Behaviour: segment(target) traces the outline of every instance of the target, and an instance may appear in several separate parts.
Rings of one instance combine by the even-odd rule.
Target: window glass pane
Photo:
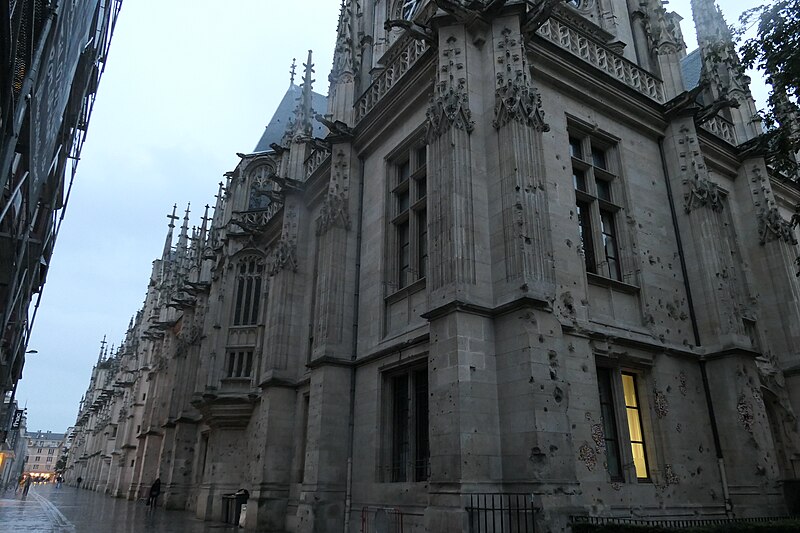
[[[253,356],[253,352],[249,350],[246,354],[245,372],[244,373],[245,376],[250,376],[252,371]]]
[[[605,152],[599,148],[592,146],[592,164],[596,167],[607,170],[606,156]]]
[[[622,374],[623,389],[625,398],[625,403],[626,407],[638,407],[634,377],[633,375],[629,374]]]
[[[408,179],[410,174],[409,160],[407,160],[398,165],[398,179],[397,183],[398,185],[402,183]]]
[[[409,447],[409,427],[408,423],[409,407],[408,382],[408,375],[403,375],[392,378],[392,454],[391,479],[396,482],[406,480],[406,467],[408,463]]]
[[[426,162],[427,146],[422,146],[417,149],[417,169],[421,168],[426,166]]]
[[[582,242],[587,272],[593,273],[597,273],[593,239],[589,206],[587,202],[577,202],[576,206],[579,224],[580,236]]]
[[[611,202],[611,186],[610,182],[600,179],[596,180],[597,193],[597,197],[604,200]]]
[[[649,478],[646,460],[644,445],[632,443],[632,452],[637,478],[641,479],[645,479]]]
[[[600,210],[601,220],[601,232],[603,240],[603,245],[605,258],[608,269],[607,276],[613,279],[621,280],[621,273],[618,260],[618,249],[614,221],[612,212]]]
[[[582,191],[586,191],[586,181],[584,172],[580,170],[573,169],[573,181],[575,189]]]
[[[427,181],[426,177],[420,177],[417,181],[416,201],[426,197],[427,189]]]
[[[638,409],[634,408],[626,408],[628,424],[630,436],[630,440],[633,442],[642,442],[643,438],[642,435],[642,431],[639,418],[639,413]]]
[[[572,137],[569,138],[570,151],[570,155],[578,159],[583,159],[581,143],[579,139]]]
[[[418,235],[418,278],[420,279],[426,277],[427,273],[428,256],[427,237],[427,214],[425,210],[421,210],[417,213]]]
[[[410,253],[409,230],[409,226],[408,221],[397,225],[398,243],[398,288],[403,288],[410,282],[409,278],[410,270]]]
[[[641,415],[638,405],[638,401],[635,377],[633,374],[622,374],[623,390],[625,400],[631,446],[637,478],[644,479],[650,478],[647,466],[646,453],[642,428]]]
[[[409,193],[407,189],[406,190],[400,191],[396,194],[397,200],[397,216],[408,210],[409,206]]]
[[[597,368],[598,385],[601,409],[602,425],[607,457],[606,459],[607,469],[612,479],[622,479],[622,473],[617,433],[616,420],[614,412],[613,397],[611,382],[611,372],[605,368]]]
[[[241,325],[242,310],[244,295],[244,280],[241,276],[237,281],[237,287],[235,307],[234,318],[234,325]]]
[[[233,377],[235,365],[235,353],[231,351],[228,355],[228,365],[227,376],[229,377]]]

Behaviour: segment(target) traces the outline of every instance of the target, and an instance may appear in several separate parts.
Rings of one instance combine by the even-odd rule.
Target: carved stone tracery
[[[687,214],[697,207],[707,207],[714,211],[718,212],[723,210],[722,195],[718,186],[714,183],[704,178],[697,178],[689,184],[689,189],[685,196],[685,201],[684,208]]]
[[[273,251],[270,265],[269,276],[275,276],[282,270],[287,269],[293,272],[297,271],[298,265],[296,255],[296,243],[281,239],[276,245]]]
[[[541,97],[536,89],[530,82],[524,57],[525,49],[520,36],[518,40],[510,37],[511,31],[506,27],[503,31],[503,41],[498,44],[498,48],[503,52],[496,60],[498,64],[495,111],[494,127],[498,128],[511,120],[515,120],[523,124],[530,126],[541,132],[549,131],[549,127],[544,121],[544,117],[541,108]]]
[[[446,48],[442,48],[440,62],[442,75],[437,88],[437,93],[434,97],[429,108],[426,113],[428,126],[427,133],[429,139],[441,136],[453,127],[471,133],[474,128],[466,88],[466,79],[463,73],[464,65],[462,56],[463,51],[455,37],[451,36],[447,40]]]
[[[332,166],[332,173],[327,194],[322,206],[320,216],[317,223],[317,235],[322,235],[330,228],[338,224],[347,230],[352,226],[349,211],[349,166],[344,150],[339,150],[336,155],[336,159]]]
[[[772,206],[768,208],[762,208],[758,214],[760,244],[764,245],[768,242],[780,240],[792,245],[799,244],[795,237],[792,223],[784,219],[781,215],[777,207]]]

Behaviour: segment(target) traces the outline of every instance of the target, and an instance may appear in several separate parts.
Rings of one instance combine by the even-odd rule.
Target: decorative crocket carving
[[[352,225],[349,212],[349,165],[347,155],[341,148],[335,155],[335,159],[332,164],[332,172],[327,194],[322,206],[320,217],[317,223],[317,235],[323,235],[330,227],[339,224],[348,231]]]
[[[789,244],[795,245],[798,243],[794,235],[792,222],[785,220],[781,215],[777,207],[762,208],[758,214],[760,243],[763,245],[770,241],[781,240]]]
[[[288,269],[296,273],[298,266],[296,256],[296,243],[291,243],[283,239],[281,239],[276,245],[273,252],[272,259],[269,272],[270,276],[276,276],[281,270]]]
[[[705,178],[696,178],[689,186],[689,190],[685,195],[684,209],[687,214],[694,209],[700,207],[707,207],[714,211],[718,212],[723,210],[722,196],[719,188],[716,184]]]
[[[317,227],[317,235],[322,235],[331,227],[338,223],[348,231],[351,226],[351,221],[348,208],[347,197],[343,191],[339,191],[329,190],[322,206],[320,216]]]
[[[545,123],[541,105],[541,97],[536,88],[532,86],[528,74],[528,68],[524,58],[525,46],[521,36],[511,37],[511,30],[505,28],[502,33],[504,39],[497,44],[499,54],[496,60],[498,64],[494,126],[498,128],[512,120],[532,127],[541,132],[549,131],[549,126]]]
[[[456,38],[451,36],[441,51],[440,60],[440,81],[437,88],[437,93],[427,111],[427,131],[428,139],[436,138],[447,132],[453,127],[471,133],[475,127],[471,117],[466,86],[466,79],[463,73],[464,65],[462,56],[463,52]]]
[[[434,99],[426,114],[428,121],[428,136],[438,137],[453,127],[464,130],[471,134],[474,128],[474,123],[471,119],[471,112],[468,106],[468,99],[462,83],[455,88],[448,89]]]

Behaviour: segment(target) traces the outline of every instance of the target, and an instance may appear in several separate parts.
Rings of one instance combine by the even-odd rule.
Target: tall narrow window
[[[600,402],[602,421],[607,460],[607,469],[612,480],[619,481],[623,479],[620,457],[620,452],[617,434],[616,419],[614,412],[613,389],[611,378],[611,371],[606,368],[598,368],[597,370]]]
[[[582,136],[577,132],[569,136],[569,144],[572,166],[572,174],[576,197],[576,207],[580,236],[584,251],[586,272],[622,282],[622,270],[620,264],[619,243],[616,218],[621,208],[616,199],[615,187],[614,183],[617,177],[613,172],[613,154],[615,147],[606,141],[601,141],[591,136]]]
[[[642,429],[642,420],[639,407],[638,392],[636,382],[635,375],[628,373],[622,373],[622,380],[628,426],[630,440],[634,465],[638,479],[649,479],[649,470],[647,462],[644,435]]]
[[[600,405],[607,460],[607,470],[612,480],[620,481],[624,479],[622,464],[633,464],[636,479],[640,481],[648,481],[650,477],[640,404],[638,395],[637,376],[633,373],[598,367],[597,372]]]
[[[393,374],[387,378],[390,420],[389,435],[389,454],[387,482],[426,481],[429,476],[430,444],[429,446],[428,385],[427,367],[418,367]]]
[[[234,307],[234,314],[233,325],[237,326],[244,325],[254,325],[258,323],[259,315],[259,307],[261,295],[261,287],[264,270],[264,262],[261,256],[248,256],[239,260],[237,264],[237,274],[235,282],[236,292]]]
[[[427,230],[427,201],[426,146],[418,145],[400,154],[392,166],[393,179],[392,202],[392,222],[394,233],[395,280],[392,284],[395,289],[400,289],[426,277],[428,263]]]

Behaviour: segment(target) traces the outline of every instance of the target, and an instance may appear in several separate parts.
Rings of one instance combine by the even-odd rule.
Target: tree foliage
[[[741,42],[740,50],[744,66],[761,70],[772,88],[763,117],[766,130],[761,142],[766,151],[767,158],[774,171],[788,179],[800,183],[800,175],[797,155],[800,150],[800,108],[797,103],[800,92],[800,0],[775,0],[769,4],[757,7],[744,12],[740,18],[740,26],[735,33],[741,38],[752,25],[756,25],[756,36],[745,39]]]

